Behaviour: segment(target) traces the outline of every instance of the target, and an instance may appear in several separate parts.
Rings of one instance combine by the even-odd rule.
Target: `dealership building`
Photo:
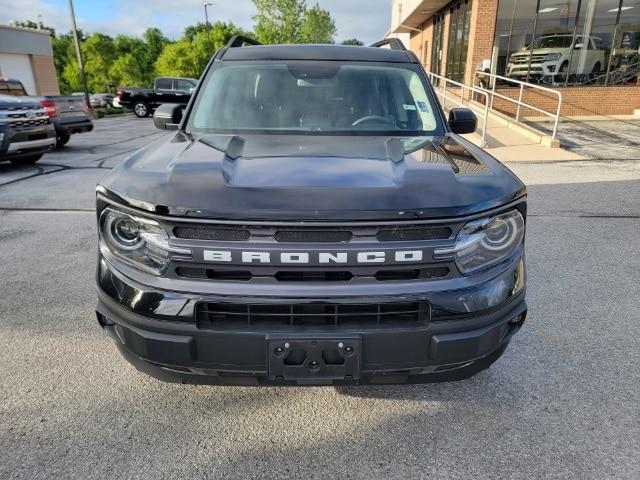
[[[55,69],[50,35],[48,31],[44,30],[27,29],[4,25],[0,25],[0,77],[3,77],[20,80],[29,95],[59,95],[59,88]]]
[[[393,0],[390,36],[400,37],[419,58],[427,70],[467,85],[478,85],[483,77],[475,72],[479,70],[511,79],[547,87],[562,93],[563,102],[561,114],[565,116],[630,115],[640,108],[640,0]],[[542,108],[551,108],[556,96],[536,90],[527,90],[527,102]],[[494,76],[496,87],[502,93],[511,97],[519,92],[514,83]],[[495,108],[509,110],[513,103],[495,104]]]

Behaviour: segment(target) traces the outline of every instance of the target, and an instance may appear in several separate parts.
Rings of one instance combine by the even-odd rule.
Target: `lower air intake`
[[[364,326],[371,327],[390,327],[427,325],[430,319],[430,305],[426,302],[401,302],[374,304],[341,304],[319,303],[295,304],[244,304],[201,302],[196,305],[196,321],[199,328],[222,329],[273,327],[327,327],[344,328]]]

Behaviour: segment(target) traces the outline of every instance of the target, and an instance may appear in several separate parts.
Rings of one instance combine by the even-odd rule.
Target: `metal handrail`
[[[447,99],[458,104],[461,108],[464,104],[465,94],[466,90],[476,93],[485,97],[483,120],[483,124],[481,136],[481,147],[484,148],[487,146],[486,137],[486,133],[489,115],[489,104],[490,102],[489,95],[485,90],[478,87],[466,85],[443,76],[427,71],[427,76],[428,74],[433,85],[434,78],[444,82],[444,85],[441,92],[433,86],[436,93],[442,95],[442,105],[445,109]],[[447,87],[449,84],[454,85],[460,88],[460,94],[458,98],[447,96]]]
[[[474,75],[474,85],[479,75],[491,78],[491,90],[483,89],[482,90],[491,92],[490,108],[493,108],[494,97],[497,97],[511,102],[517,104],[516,119],[518,123],[520,119],[520,114],[522,107],[536,111],[555,119],[552,137],[555,140],[559,122],[562,103],[562,93],[556,90],[538,85],[529,83],[511,78],[481,71],[476,71]],[[554,113],[523,102],[522,99],[525,87],[546,92],[551,94],[557,96],[558,100],[557,107]],[[519,85],[519,96],[517,100],[502,94],[496,92],[496,82],[497,79],[514,84]]]
[[[625,69],[619,68],[602,74],[580,84],[581,85],[595,84],[597,86],[602,86],[596,83],[600,79],[605,78],[605,86],[617,85],[617,84],[625,82],[638,77],[640,73],[640,62],[629,64],[625,64]]]

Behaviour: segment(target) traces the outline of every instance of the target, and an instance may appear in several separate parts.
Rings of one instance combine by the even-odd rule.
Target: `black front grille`
[[[50,122],[49,118],[40,118],[42,119],[38,119],[28,120],[27,119],[20,121],[9,124],[13,127],[28,127],[43,126],[49,124]]]
[[[183,226],[174,227],[174,234],[177,238],[202,240],[221,241],[247,241],[250,237],[250,233],[248,230],[240,229],[226,228],[215,226],[187,225]]]
[[[409,241],[432,240],[446,239],[450,237],[453,231],[448,227],[419,227],[417,228],[407,227],[405,228],[386,229],[378,231],[377,238],[380,242],[397,241]]]
[[[348,271],[283,271],[275,273],[276,280],[283,282],[339,282],[350,281],[354,275]]]
[[[434,258],[433,250],[451,242],[461,227],[462,222],[422,223],[382,223],[324,224],[282,223],[197,223],[190,219],[189,222],[168,224],[166,229],[172,233],[178,244],[193,248],[193,259],[176,261],[170,274],[188,279],[270,283],[331,282],[357,283],[395,281],[424,281],[450,278],[459,274],[452,262],[439,262]],[[304,253],[308,258],[297,261],[283,259],[283,252]],[[207,257],[206,251],[225,251],[228,258],[216,261]],[[420,250],[422,255],[414,261],[397,254],[404,251]],[[246,260],[245,252],[259,252],[269,256]],[[360,254],[372,254],[383,251],[385,259],[364,258]]]
[[[287,270],[269,273],[257,271],[226,269],[217,269],[202,267],[179,266],[174,270],[177,276],[182,278],[204,280],[237,281],[249,281],[255,278],[273,278],[280,282],[348,282],[358,277],[372,277],[379,281],[426,280],[440,279],[448,276],[451,272],[449,268],[445,266],[422,268],[386,269],[369,274],[355,275],[352,271],[316,270]]]
[[[333,243],[349,242],[353,236],[352,232],[348,231],[342,231],[338,230],[334,231],[316,230],[288,230],[276,232],[275,237],[276,241],[281,242],[307,242],[312,243],[335,242]]]
[[[426,302],[403,302],[368,304],[339,304],[317,303],[295,304],[243,304],[202,302],[196,305],[196,320],[198,327],[211,329],[220,328],[226,329],[250,327],[387,327],[427,325],[430,319],[430,305]]]

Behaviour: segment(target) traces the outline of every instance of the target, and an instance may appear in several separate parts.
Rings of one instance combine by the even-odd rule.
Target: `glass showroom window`
[[[517,52],[526,51],[526,46],[532,41],[536,15],[536,1],[526,0],[500,0],[499,5],[496,33],[495,45],[497,53],[496,63],[494,72],[500,75],[509,75],[508,63],[511,56]],[[517,58],[518,66],[522,66],[521,63],[526,67],[528,63],[525,59]]]
[[[500,0],[495,44],[499,53],[494,71],[516,79],[557,86],[604,85],[634,83],[640,73],[639,63],[640,33],[640,0]]]
[[[613,39],[606,71],[605,81],[607,85],[633,84],[640,85],[640,0],[624,0],[620,8],[615,13],[619,18],[614,30]]]
[[[452,5],[450,9],[450,24],[447,66],[447,76],[453,80],[460,82],[464,81],[465,70],[467,57],[469,34],[470,36],[471,4],[470,0],[465,0]]]

